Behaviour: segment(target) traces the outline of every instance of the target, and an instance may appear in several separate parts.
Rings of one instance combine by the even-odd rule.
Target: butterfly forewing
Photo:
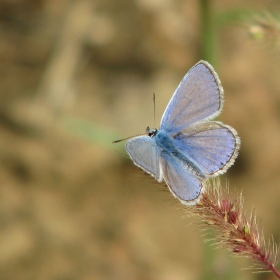
[[[162,176],[160,171],[159,162],[159,150],[153,138],[152,138],[148,136],[138,136],[127,141],[126,145],[126,149],[131,158],[137,166],[141,168],[148,173],[155,177],[158,181],[162,181]]]
[[[164,113],[161,122],[161,129],[163,129],[167,132],[174,134],[185,129],[190,125],[198,121],[215,118],[219,114],[222,108],[223,98],[223,90],[219,79],[215,71],[211,65],[204,61],[200,61],[187,73],[173,95]]]

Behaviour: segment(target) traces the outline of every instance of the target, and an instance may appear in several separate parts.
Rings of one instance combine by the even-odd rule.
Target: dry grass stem
[[[278,248],[272,237],[267,243],[265,242],[263,232],[260,228],[259,223],[253,210],[248,218],[246,218],[243,206],[243,198],[242,194],[236,195],[231,200],[228,188],[222,188],[219,180],[214,180],[212,184],[206,182],[205,190],[199,203],[192,207],[187,207],[187,214],[199,216],[203,225],[215,228],[217,234],[215,237],[215,242],[219,245],[224,245],[237,256],[244,256],[253,260],[253,268],[257,271],[272,271],[280,279],[280,272],[276,269],[278,253]]]

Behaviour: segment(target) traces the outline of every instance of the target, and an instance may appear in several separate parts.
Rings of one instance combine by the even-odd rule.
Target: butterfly
[[[187,205],[192,205],[198,203],[204,190],[204,183],[210,178],[225,173],[229,167],[233,164],[238,154],[240,146],[240,140],[235,129],[218,121],[213,121],[221,112],[223,105],[223,98],[224,92],[219,78],[213,67],[207,61],[200,61],[190,69],[181,82],[172,97],[162,117],[159,129],[148,127],[145,135],[137,136],[129,139],[126,144],[126,149],[134,164],[142,169],[154,177],[160,182],[165,181],[171,193],[183,203]]]

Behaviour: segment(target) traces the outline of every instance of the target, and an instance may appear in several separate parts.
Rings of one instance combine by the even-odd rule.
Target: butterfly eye
[[[148,126],[147,131],[148,136],[153,137],[157,134],[157,129],[153,128],[155,129],[150,129]]]

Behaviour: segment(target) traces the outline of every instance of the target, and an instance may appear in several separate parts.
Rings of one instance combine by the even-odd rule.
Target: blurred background
[[[152,95],[156,92],[156,128],[172,94],[187,71],[201,59],[208,60],[218,72],[225,91],[225,107],[219,119],[235,128],[242,139],[240,155],[235,164],[222,179],[225,186],[228,182],[231,192],[244,192],[244,207],[248,214],[254,209],[263,226],[266,239],[273,235],[278,245],[280,237],[279,207],[280,186],[280,1],[274,0],[199,1],[145,0],[0,0],[0,251],[0,279],[52,279],[56,280],[113,279],[181,280],[196,279],[276,279],[272,274],[255,274],[241,269],[250,267],[250,261],[234,258],[225,250],[204,242],[205,238],[195,219],[185,217],[184,209],[162,185],[133,165],[125,153],[125,142],[112,144],[113,140],[145,132],[146,126],[154,127],[154,117]]]

